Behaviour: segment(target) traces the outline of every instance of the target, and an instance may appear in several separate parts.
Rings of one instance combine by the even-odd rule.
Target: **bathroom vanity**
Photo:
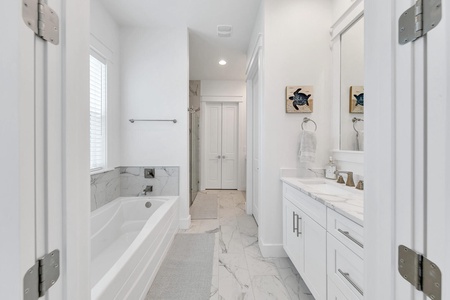
[[[363,266],[364,254],[363,215],[363,192],[323,178],[313,178],[305,179],[293,177],[283,177],[283,236],[283,245],[285,250],[315,298],[317,300],[344,300],[363,299],[363,283],[364,273]]]

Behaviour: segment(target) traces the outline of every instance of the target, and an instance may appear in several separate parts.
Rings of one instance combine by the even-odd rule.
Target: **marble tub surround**
[[[91,189],[91,211],[93,211],[119,197],[120,197],[120,184],[119,169],[114,169],[109,171],[108,171],[91,175],[91,179],[90,183]]]
[[[284,177],[280,178],[283,182],[320,202],[350,219],[362,226],[363,226],[364,216],[364,192],[353,187],[348,187],[343,184],[339,184],[332,180],[313,178]],[[315,188],[320,181],[327,185],[330,185],[330,191],[324,192]],[[337,192],[336,194],[332,193],[334,188]]]
[[[153,191],[146,194],[150,196],[179,196],[179,167],[169,167],[159,166],[157,167],[118,167],[112,170],[101,173],[91,175],[91,211],[95,210],[119,197],[138,196],[148,184],[153,186]],[[144,169],[151,168],[155,169],[155,178],[144,178]]]
[[[288,299],[315,300],[311,294],[289,258],[263,258],[258,245],[258,228],[252,216],[245,214],[245,197],[243,193],[238,191],[219,191],[209,190],[203,193],[217,194],[219,201],[219,219],[209,220],[193,220],[190,229],[180,231],[184,233],[193,233],[204,232],[215,233],[216,237],[210,299],[232,300],[239,299],[249,299],[253,300],[264,299]]]
[[[137,196],[142,192],[147,185],[153,186],[153,191],[146,194],[153,196],[174,196],[179,195],[179,167],[153,167],[149,166],[147,167],[119,167],[120,175],[120,196]],[[155,169],[155,178],[144,178],[144,170],[149,168]]]

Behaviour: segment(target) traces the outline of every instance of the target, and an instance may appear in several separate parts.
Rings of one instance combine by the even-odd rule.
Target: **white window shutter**
[[[106,64],[95,57],[91,55],[90,58],[90,166],[91,172],[94,171],[100,170],[106,167],[106,89]]]

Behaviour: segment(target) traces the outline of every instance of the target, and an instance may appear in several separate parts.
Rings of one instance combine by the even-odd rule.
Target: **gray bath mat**
[[[210,297],[213,263],[215,235],[203,233],[201,234],[177,234],[171,247],[157,274],[155,279],[147,295],[146,300],[162,299],[166,300],[208,300]]]
[[[190,209],[191,218],[192,220],[205,219],[218,219],[218,196],[213,194],[206,194],[198,193]]]

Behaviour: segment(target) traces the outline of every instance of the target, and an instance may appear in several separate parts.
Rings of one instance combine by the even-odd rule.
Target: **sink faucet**
[[[355,185],[353,179],[353,172],[349,171],[336,171],[336,174],[347,174],[347,177],[346,186],[354,187]]]
[[[144,195],[147,195],[147,192],[152,192],[153,190],[153,186],[151,185],[147,185],[143,191]]]

